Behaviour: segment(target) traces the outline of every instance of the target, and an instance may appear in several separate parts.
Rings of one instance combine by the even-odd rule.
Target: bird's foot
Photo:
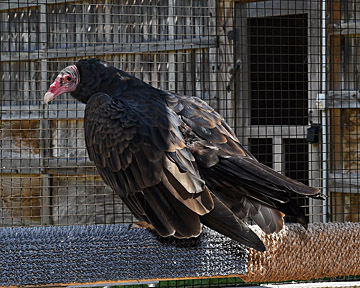
[[[149,229],[154,230],[154,229],[153,225],[150,224],[144,221],[139,221],[130,225],[130,229],[135,228]]]

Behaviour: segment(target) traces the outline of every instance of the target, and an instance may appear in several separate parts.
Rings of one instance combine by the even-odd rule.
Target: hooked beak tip
[[[44,103],[47,104],[54,99],[54,95],[55,97],[54,93],[48,92],[44,95]]]

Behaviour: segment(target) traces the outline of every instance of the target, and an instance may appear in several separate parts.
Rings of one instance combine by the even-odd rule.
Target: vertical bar
[[[322,77],[319,63],[321,63],[322,52],[321,41],[322,26],[321,17],[321,1],[309,4],[308,19],[308,78],[308,116],[310,124],[315,123],[313,124],[321,123],[321,114],[319,110],[316,106],[316,100],[318,91],[321,90]],[[318,187],[322,186],[321,177],[321,144],[308,144],[309,158],[309,162],[308,167],[309,171],[308,175],[309,181],[309,186]],[[322,207],[323,203],[322,200],[318,200],[309,198],[309,218],[310,222],[322,222],[323,211]]]
[[[111,17],[111,5],[112,5],[109,0],[105,0],[105,6],[104,8],[105,12],[104,19],[105,17],[104,30],[104,35],[105,33],[104,41],[107,42],[103,44],[106,44],[111,43],[112,35],[113,32],[114,34],[114,30],[112,28]]]
[[[248,47],[248,33],[247,22],[246,3],[236,2],[235,5],[235,27],[234,60],[234,70],[236,62],[240,66],[236,73],[235,84],[235,114],[236,132],[244,146],[248,147],[248,140],[252,135],[246,135],[245,131],[252,131],[245,128],[250,127],[250,110],[249,87]]]
[[[233,82],[229,93],[226,88],[230,81],[234,65],[234,45],[233,40],[229,39],[228,35],[234,31],[234,25],[235,5],[238,5],[233,0],[228,1],[218,1],[217,17],[218,37],[219,42],[218,53],[218,63],[219,71],[223,72],[218,74],[218,109],[232,128],[235,126],[234,115],[235,105],[233,104],[235,95]]]
[[[273,169],[278,172],[284,174],[285,172],[285,168],[283,163],[285,163],[284,158],[283,144],[283,140],[281,136],[275,136],[272,138],[273,150]]]
[[[175,68],[175,52],[173,51],[169,51],[168,58],[168,79],[169,83],[168,90],[171,91],[176,91],[176,86],[175,79],[176,81]],[[174,13],[176,2],[176,0],[169,0],[168,5],[168,28],[169,40],[174,40],[175,38],[175,17]]]
[[[321,29],[322,27],[321,34],[321,73],[321,92],[325,94],[327,87],[326,81],[327,69],[327,60],[326,47],[327,43],[326,38],[326,4],[327,6],[326,0],[322,0],[321,5],[321,23],[322,21]],[[327,186],[328,173],[327,166],[327,138],[328,116],[326,111],[326,107],[321,111],[322,121],[321,119],[322,127],[322,156],[323,154],[322,161],[323,165],[322,170],[323,173],[322,178],[323,183],[322,184],[323,194],[328,195]],[[326,223],[327,221],[327,199],[325,199],[325,203],[323,205],[323,212],[322,210],[323,222]]]
[[[50,127],[50,122],[48,116],[48,108],[43,103],[42,113],[43,111],[43,116],[40,120],[40,154],[42,166],[44,168],[48,167],[48,162],[50,155],[50,134],[51,136]],[[41,225],[50,225],[50,198],[51,194],[50,185],[50,175],[42,173],[41,178],[41,182],[40,209]],[[40,49],[44,51],[47,49],[47,21],[46,17],[47,7],[46,5],[40,5],[40,23],[39,27],[40,41]],[[47,58],[41,60],[41,66],[40,64],[41,73],[40,86],[41,96],[45,93],[47,89],[47,71],[48,67]]]
[[[209,63],[210,67],[209,72],[210,73],[209,78],[210,83],[209,94],[209,103],[214,109],[218,110],[218,95],[217,97],[218,91],[218,64],[219,58],[218,60],[217,48],[209,48]],[[217,2],[219,1],[213,0],[209,0],[209,36],[217,36]]]

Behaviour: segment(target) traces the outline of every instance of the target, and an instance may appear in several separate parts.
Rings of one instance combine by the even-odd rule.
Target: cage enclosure
[[[130,224],[137,221],[118,196],[104,184],[86,150],[83,127],[84,105],[77,102],[68,94],[63,94],[49,105],[43,105],[43,96],[61,69],[83,58],[98,58],[158,88],[201,98],[222,115],[234,130],[242,144],[262,163],[285,175],[311,186],[319,187],[327,197],[325,201],[299,197],[295,200],[304,210],[309,223],[359,222],[360,213],[359,174],[359,145],[360,121],[358,60],[359,56],[360,2],[353,0],[238,1],[234,0],[122,0],[84,1],[56,0],[4,1],[0,2],[0,172],[0,227],[44,227],[101,224]],[[211,286],[244,285],[239,278],[230,281],[178,283],[169,285]],[[332,224],[331,228],[353,235],[351,239],[360,239],[358,223],[353,223],[348,230]],[[344,271],[330,277],[359,274],[359,270]],[[352,241],[353,261],[360,261],[360,256]],[[273,281],[265,278],[248,277],[248,281]],[[287,217],[285,221],[290,224],[295,220]],[[280,241],[275,234],[268,238]],[[323,224],[314,224],[314,231]]]

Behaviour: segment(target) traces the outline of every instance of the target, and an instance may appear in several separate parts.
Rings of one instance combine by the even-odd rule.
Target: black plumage
[[[259,239],[243,221],[245,217],[250,217],[267,233],[278,232],[283,226],[283,213],[296,217],[306,227],[306,219],[302,211],[295,203],[294,196],[298,194],[314,197],[320,197],[319,189],[310,187],[286,177],[259,163],[240,143],[231,128],[216,111],[199,98],[181,95],[157,89],[126,73],[95,59],[89,59],[76,62],[79,80],[75,90],[71,93],[74,98],[86,104],[84,123],[86,145],[90,158],[95,164],[102,178],[120,197],[138,219],[150,223],[160,235],[187,238],[199,235],[201,231],[201,223],[257,250],[264,251],[265,247]]]

